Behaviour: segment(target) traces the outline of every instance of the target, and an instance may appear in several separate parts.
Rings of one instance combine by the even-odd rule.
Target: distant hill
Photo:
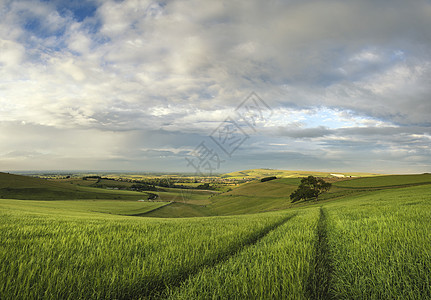
[[[373,177],[357,178],[349,180],[341,181],[334,184],[335,186],[345,188],[378,188],[403,187],[414,185],[431,184],[431,174],[425,174],[398,175],[389,175],[385,176]]]
[[[147,194],[138,192],[107,190],[103,189],[79,186],[42,179],[26,176],[3,173],[0,172],[0,198],[9,199],[36,200],[60,200],[83,199],[108,199],[133,200],[146,199]]]
[[[249,179],[255,179],[272,176],[276,176],[280,178],[291,178],[306,177],[310,175],[320,177],[335,177],[339,178],[348,177],[362,177],[379,176],[382,174],[371,173],[349,172],[344,173],[342,172],[328,172],[306,171],[293,171],[287,170],[265,169],[251,169],[247,170],[239,171],[228,173],[221,175],[222,178]]]
[[[260,212],[287,208],[292,206],[289,199],[290,193],[295,190],[300,180],[299,178],[283,178],[264,182],[258,180],[240,185],[230,191],[209,197],[209,204],[205,205],[196,205],[178,202],[160,208],[144,215],[150,217],[189,217],[219,215],[229,215]]]
[[[167,189],[159,194],[161,200],[174,202],[146,213],[139,212],[139,216],[158,217],[188,217],[226,215],[253,213],[284,209],[300,205],[310,205],[312,201],[302,202],[295,204],[291,203],[289,196],[297,187],[302,177],[310,175],[324,177],[333,184],[331,190],[319,197],[320,202],[341,200],[354,194],[362,194],[379,189],[391,189],[415,185],[431,184],[431,174],[403,175],[383,175],[371,177],[349,177],[353,176],[365,176],[367,173],[347,173],[313,172],[255,169],[224,174],[225,178],[240,176],[250,179],[255,179],[250,182],[231,187],[231,190],[217,194],[211,191],[197,191],[191,190],[186,201],[182,201],[182,191],[177,189]],[[18,175],[0,173],[0,199],[45,200],[73,200],[86,199],[91,200],[95,199],[104,200],[138,200],[147,198],[149,194],[138,192],[115,190],[110,190],[79,185]],[[261,182],[259,178],[277,175],[277,179]]]
[[[292,204],[289,197],[299,184],[302,177],[310,175],[326,177],[333,185],[329,192],[322,194],[319,198],[319,203],[330,201],[339,200],[355,195],[365,194],[377,189],[391,189],[405,187],[414,185],[431,184],[431,174],[407,175],[385,175],[370,177],[347,177],[352,176],[366,175],[363,173],[347,173],[344,178],[331,175],[333,173],[270,170],[246,170],[248,171],[235,172],[230,174],[236,175],[240,173],[243,175],[262,176],[273,175],[275,171],[278,177],[281,174],[287,174],[293,177],[279,178],[274,180],[263,182],[256,180],[235,187],[230,191],[215,195],[209,198],[210,204],[204,205],[194,205],[183,203],[175,203],[175,205],[168,205],[144,215],[154,217],[188,217],[201,216],[246,214],[285,209],[298,206],[307,205],[311,205],[317,202],[309,201]],[[296,177],[292,176],[296,173]],[[334,173],[338,175],[341,173]]]

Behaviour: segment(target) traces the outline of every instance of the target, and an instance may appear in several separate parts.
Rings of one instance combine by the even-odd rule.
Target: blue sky
[[[125,0],[121,1],[42,1],[0,0],[0,171],[37,170],[109,170],[189,172],[211,170],[218,173],[242,169],[263,168],[394,173],[431,172],[431,3],[427,1],[294,1],[200,1],[196,0],[158,1]],[[236,112],[236,108],[253,92],[268,109],[265,115],[260,115],[252,128]],[[241,128],[221,145],[214,137],[229,124]],[[222,151],[228,140],[230,151]],[[196,170],[191,160],[199,165]]]

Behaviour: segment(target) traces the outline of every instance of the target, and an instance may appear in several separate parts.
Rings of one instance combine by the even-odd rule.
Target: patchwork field
[[[306,177],[310,175],[314,176],[323,177],[337,177],[332,174],[341,175],[348,177],[364,177],[381,176],[381,174],[369,173],[352,172],[344,173],[321,172],[309,171],[295,171],[285,170],[263,169],[252,169],[246,170],[233,172],[224,174],[220,177],[225,178],[259,178],[271,176],[276,176],[280,178],[291,178]]]
[[[145,202],[117,200],[87,200],[47,201],[0,199],[0,299],[260,299],[431,299],[431,187],[428,174],[350,179],[334,182],[334,186],[322,201],[301,202],[293,206],[288,199],[288,192],[298,184],[298,178],[277,179],[272,181],[247,183],[229,191],[209,198],[210,204],[203,205],[175,202]],[[217,212],[226,215],[195,218],[169,218],[170,213],[187,215],[185,207],[195,214],[200,206],[201,215]],[[145,217],[164,213],[164,219]]]

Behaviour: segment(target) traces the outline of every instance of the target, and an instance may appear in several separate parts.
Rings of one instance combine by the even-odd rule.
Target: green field
[[[188,217],[245,214],[264,212],[297,207],[297,205],[307,205],[314,204],[304,202],[292,205],[288,199],[290,194],[294,191],[300,182],[300,177],[291,178],[281,178],[261,183],[259,179],[239,185],[226,192],[219,193],[212,191],[189,190],[169,189],[169,192],[159,192],[160,200],[174,201],[178,202],[172,206],[166,206],[156,211],[152,212],[147,216],[156,217]],[[359,194],[367,193],[372,190],[381,189],[387,189],[431,183],[431,175],[427,174],[419,175],[396,175],[350,178],[336,179],[332,177],[326,179],[333,182],[333,186],[329,192],[324,194],[320,198],[321,202],[332,201],[339,198],[344,198]]]
[[[191,204],[206,205],[210,203],[210,197],[219,194],[215,191],[199,190],[188,189],[170,188],[158,188],[157,193],[159,197],[158,199],[162,201],[173,201]]]
[[[98,213],[83,213],[63,211],[47,213],[46,209],[30,202],[26,205],[23,201],[16,201],[15,205],[9,200],[2,200],[0,207],[0,262],[0,295],[1,299],[35,298],[75,299],[138,298],[162,293],[167,285],[174,285],[196,272],[203,266],[214,265],[241,250],[244,246],[253,242],[289,217],[289,213],[283,213],[236,217],[180,219],[153,219],[110,215]]]
[[[412,185],[427,184],[431,184],[431,174],[422,174],[418,175],[392,175],[375,177],[367,178],[359,178],[351,180],[342,181],[335,184],[337,187],[360,188],[375,188],[388,187],[401,186]]]
[[[422,186],[390,190],[375,192],[352,199],[348,202],[331,203],[326,206],[327,218],[328,243],[331,254],[333,270],[331,277],[331,286],[333,295],[337,298],[354,299],[431,299],[431,185]]]
[[[297,185],[294,183],[285,179],[277,179],[266,182],[262,182],[258,181],[242,185],[232,191],[221,194],[211,198],[212,203],[209,206],[213,213],[222,215],[226,214],[253,213],[281,209],[290,207],[290,201],[287,201],[291,192],[292,192],[296,189]]]
[[[36,209],[47,214],[68,215],[71,213],[79,213],[83,212],[96,213],[102,213],[118,215],[135,216],[139,216],[158,209],[162,207],[170,204],[170,202],[147,202],[133,201],[111,200],[66,200],[52,201],[30,200],[2,199],[1,205],[3,209],[26,211],[30,212]]]
[[[164,193],[159,193],[160,199],[175,200],[179,202],[172,206],[168,206],[147,215],[153,217],[185,217],[217,215],[229,215],[260,212],[284,209],[292,206],[289,201],[286,201],[292,191],[295,190],[301,179],[295,178],[283,178],[265,182],[255,181],[239,185],[227,192],[221,193],[210,191],[187,190],[185,193],[181,193],[176,189],[171,189],[171,193],[166,198]]]
[[[424,174],[351,179],[334,182],[334,187],[318,202],[310,201],[292,205],[288,199],[289,193],[300,181],[296,178],[284,178],[262,183],[254,181],[209,198],[209,204],[202,205],[178,202],[142,202],[126,200],[71,200],[53,201],[0,199],[0,299],[237,299],[431,299],[431,192],[430,175]],[[8,188],[29,188],[24,177],[13,187],[11,177],[4,175],[3,182],[9,181]],[[203,199],[203,193],[194,196],[197,203]],[[212,215],[198,218],[181,217]]]
[[[305,297],[309,291],[308,279],[313,273],[313,267],[315,251],[315,235],[319,213],[318,207],[308,210],[296,211],[288,221],[253,245],[246,247],[239,253],[214,267],[205,267],[182,283],[179,287],[169,288],[168,293],[170,299],[229,299],[233,298],[244,299],[300,299]]]

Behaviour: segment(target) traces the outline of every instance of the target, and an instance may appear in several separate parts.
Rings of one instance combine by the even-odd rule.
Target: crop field
[[[245,299],[300,299],[307,295],[308,289],[308,278],[312,275],[315,252],[315,242],[319,208],[314,208],[308,210],[296,211],[288,221],[253,245],[247,247],[237,255],[233,256],[214,267],[206,267],[183,283],[179,288],[169,290],[169,299],[230,299],[234,298]]]
[[[258,197],[253,197],[253,213],[228,216],[215,216],[195,218],[168,218],[176,210],[179,217],[188,209],[198,216],[197,207],[202,210],[201,215],[212,213],[212,203],[206,207],[183,203],[146,202],[115,200],[87,200],[45,201],[0,199],[0,299],[260,299],[431,299],[431,187],[425,175],[390,178],[376,177],[372,179],[361,178],[338,182],[332,194],[322,201],[290,206],[282,210],[259,213]],[[296,180],[287,178],[263,183],[248,183],[212,199],[223,196],[223,204],[229,198],[242,197],[239,202],[224,208],[226,213],[243,212],[249,204],[246,199],[259,191],[267,196],[261,198],[261,202],[277,203],[285,191],[279,187],[295,185]],[[166,218],[149,218],[158,212],[164,213]]]
[[[310,175],[320,177],[326,177],[331,176],[331,172],[325,172],[303,171],[292,171],[284,170],[262,169],[249,169],[251,170],[238,171],[224,174],[220,177],[227,178],[238,178],[236,179],[245,178],[259,178],[271,176],[276,176],[279,178],[291,178],[306,177]],[[349,172],[347,173],[342,173],[343,175],[347,176],[361,177],[368,176],[366,177],[374,176],[378,176],[381,174],[367,173]]]
[[[9,198],[27,200],[65,200],[88,199],[104,199],[127,200],[133,200],[146,199],[149,194],[130,191],[118,191],[102,189],[85,186],[77,186],[73,184],[67,184],[41,179],[2,173],[0,173],[0,197],[5,199]]]
[[[160,199],[167,200],[174,200],[188,204],[197,204],[192,206],[179,203],[173,206],[167,206],[160,210],[149,215],[154,217],[179,216],[189,213],[188,216],[225,215],[229,215],[249,213],[254,213],[266,211],[277,210],[291,207],[290,201],[286,201],[290,193],[295,190],[301,179],[295,178],[283,178],[265,182],[251,182],[240,185],[230,191],[219,193],[212,191],[200,191],[187,190],[184,194],[180,194],[178,190],[174,194],[174,189],[170,189],[170,193],[159,193]]]
[[[70,216],[65,216],[65,212],[59,216],[53,214],[48,216],[42,207],[34,207],[31,212],[17,207],[13,209],[10,204],[5,209],[1,205],[0,222],[0,299],[35,298],[76,299],[115,298],[143,298],[163,292],[166,286],[176,284],[206,265],[213,265],[235,253],[290,217],[291,213],[278,213],[249,216],[166,220],[73,212]]]
[[[375,192],[369,195],[364,195],[353,200],[354,206],[350,206],[346,203],[329,204],[325,209],[327,216],[328,244],[331,251],[333,270],[331,285],[333,294],[336,298],[357,299],[431,299],[431,185],[425,185],[417,187]]]
[[[339,187],[364,188],[376,188],[396,186],[414,185],[425,184],[431,184],[431,174],[422,174],[418,175],[392,175],[375,177],[359,178],[358,179],[342,181],[334,184]]]
[[[160,188],[157,192],[160,200],[165,201],[173,201],[187,203],[192,204],[205,205],[210,203],[209,197],[217,194],[218,192],[213,191],[197,190],[190,189],[168,188]]]
[[[59,215],[67,215],[72,212],[76,213],[85,212],[104,213],[109,214],[135,216],[144,214],[170,204],[170,202],[144,202],[132,201],[110,200],[74,200],[52,201],[17,200],[9,200],[5,199],[0,202],[0,207],[4,209],[13,210],[28,211],[30,212],[36,210],[42,213],[53,213]]]

